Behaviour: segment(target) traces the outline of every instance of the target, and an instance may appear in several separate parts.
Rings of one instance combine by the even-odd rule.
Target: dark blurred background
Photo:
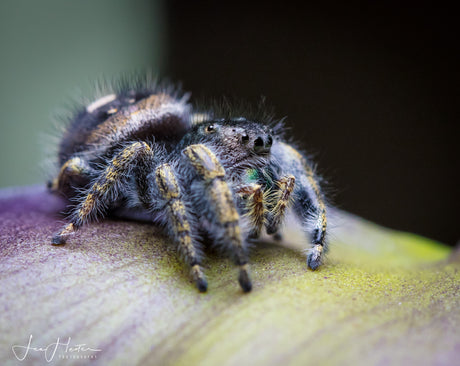
[[[193,97],[233,95],[257,103],[263,95],[280,118],[287,115],[287,123],[299,144],[315,156],[320,171],[330,183],[334,203],[340,207],[386,226],[414,232],[454,245],[460,238],[458,171],[460,160],[458,150],[459,60],[459,24],[453,7],[416,2],[329,2],[322,5],[307,2],[286,6],[277,6],[270,2],[225,5],[220,2],[182,1],[87,1],[68,3],[49,0],[24,7],[15,2],[0,5],[2,60],[1,74],[2,132],[1,142],[2,186],[40,182],[40,176],[31,174],[29,163],[37,164],[39,144],[32,149],[15,138],[27,135],[34,136],[47,125],[52,111],[64,104],[75,87],[87,88],[91,79],[103,74],[109,77],[118,73],[146,68],[183,83],[184,89],[193,91]],[[16,7],[17,20],[7,12]],[[14,121],[20,130],[16,133],[10,128]],[[14,167],[6,167],[13,160]]]

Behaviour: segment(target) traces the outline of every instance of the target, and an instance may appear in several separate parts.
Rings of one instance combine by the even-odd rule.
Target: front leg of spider
[[[298,187],[296,194],[297,197],[294,206],[294,210],[300,218],[304,227],[310,227],[310,224],[313,220],[313,226],[309,233],[314,246],[309,250],[307,258],[307,266],[315,271],[322,263],[323,254],[326,244],[326,231],[327,227],[326,206],[321,190],[312,168],[302,159],[303,171],[299,174]]]
[[[276,158],[271,164],[269,170],[278,172],[274,182],[272,191],[268,196],[266,205],[268,213],[266,229],[268,233],[276,233],[281,225],[287,209],[292,207],[293,211],[299,219],[307,237],[307,241],[310,245],[307,256],[307,264],[310,269],[315,270],[322,264],[323,254],[326,248],[326,231],[327,227],[326,208],[324,197],[320,188],[318,180],[311,165],[305,157],[290,145],[280,141],[273,149],[273,154]]]
[[[102,216],[106,208],[108,203],[112,202],[118,197],[118,187],[134,168],[151,157],[152,151],[148,144],[144,142],[134,142],[125,148],[112,159],[104,171],[100,174],[83,199],[74,211],[71,217],[70,223],[66,225],[56,234],[52,237],[52,244],[64,244],[69,236],[90,219],[94,219]]]
[[[199,192],[193,192],[192,195],[196,201],[196,206],[202,207],[204,212],[200,213],[211,222],[212,227],[210,232],[215,242],[227,249],[232,256],[235,264],[239,266],[239,283],[244,292],[248,292],[252,290],[252,285],[249,275],[248,255],[246,243],[242,238],[241,228],[239,224],[240,220],[230,188],[225,180],[225,170],[215,155],[205,145],[199,144],[189,146],[182,151],[183,155],[188,159],[195,172],[197,173],[200,184],[196,186]]]
[[[306,167],[306,176],[309,183],[309,189],[305,187],[301,187],[300,196],[297,206],[297,212],[304,222],[310,221],[313,217],[314,224],[311,234],[311,238],[313,245],[307,256],[307,264],[312,270],[316,270],[322,263],[322,258],[326,242],[326,231],[327,227],[326,206],[318,184],[310,167]],[[308,198],[308,190],[314,191],[314,199]]]
[[[207,288],[207,281],[201,266],[201,248],[199,243],[193,238],[190,220],[188,217],[185,205],[182,199],[181,191],[179,185],[170,164],[162,164],[155,170],[155,179],[161,198],[166,202],[166,206],[171,235],[176,243],[185,260],[191,269],[191,273],[197,287],[200,292],[206,292]]]

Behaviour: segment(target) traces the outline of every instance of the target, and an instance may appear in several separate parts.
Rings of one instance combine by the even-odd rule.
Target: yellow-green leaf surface
[[[307,269],[301,248],[302,236],[298,229],[289,227],[285,231],[285,246],[262,243],[255,246],[251,253],[253,292],[243,295],[237,281],[237,271],[229,260],[211,252],[206,263],[209,286],[208,293],[200,294],[191,282],[187,270],[178,258],[174,248],[158,229],[148,223],[108,220],[86,226],[64,246],[49,245],[51,235],[62,226],[61,202],[37,187],[0,193],[0,364],[44,365],[51,356],[51,364],[132,365],[316,365],[385,365],[389,364],[450,365],[460,364],[460,263],[446,246],[415,235],[388,230],[338,210],[331,215],[330,252],[324,265],[314,272]],[[31,337],[30,349],[24,353]]]

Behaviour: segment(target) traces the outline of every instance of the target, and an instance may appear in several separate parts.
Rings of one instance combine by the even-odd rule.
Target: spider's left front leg
[[[197,192],[192,192],[192,196],[195,201],[197,206],[203,208],[201,213],[212,225],[210,233],[218,244],[220,244],[232,254],[235,264],[239,266],[239,283],[244,292],[249,292],[252,288],[251,280],[249,276],[248,253],[246,242],[243,240],[240,225],[240,220],[230,188],[225,180],[225,170],[217,158],[206,146],[200,144],[198,145],[191,145],[183,150],[183,154],[187,157],[196,173],[202,181],[199,186],[203,187],[203,191],[199,188]]]
[[[304,227],[307,228],[311,226],[310,224],[313,220],[313,226],[309,231],[313,245],[309,251],[307,257],[307,266],[315,271],[322,263],[323,253],[326,249],[326,231],[327,227],[326,206],[324,198],[312,168],[304,162],[304,170],[300,175],[299,184],[296,190],[296,200],[294,206],[294,210],[300,218]]]
[[[293,211],[299,219],[307,237],[307,241],[310,245],[307,256],[307,264],[310,269],[315,270],[322,264],[323,255],[327,248],[326,233],[327,226],[326,207],[325,198],[321,190],[318,177],[316,175],[313,168],[305,157],[290,145],[282,142],[275,146],[272,151],[277,158],[279,166],[276,167],[287,173],[292,174],[291,179],[293,185],[295,179],[295,184],[292,190],[289,189],[290,184],[285,185],[286,192],[291,191],[294,198],[292,201],[292,207]],[[282,187],[282,183],[277,186]],[[289,178],[288,174],[284,177]]]

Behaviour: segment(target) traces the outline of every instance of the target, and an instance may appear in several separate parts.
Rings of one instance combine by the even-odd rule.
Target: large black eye
[[[212,123],[211,125],[209,125],[205,128],[205,132],[208,133],[216,132],[215,131],[215,127]]]
[[[245,133],[241,138],[243,143],[246,144],[249,140],[249,136]]]
[[[254,146],[256,149],[263,148],[264,146],[264,142],[262,138],[263,137],[258,137],[254,142]]]
[[[267,139],[266,147],[267,145],[267,147],[271,147],[273,143],[273,139],[271,135],[269,135]]]

